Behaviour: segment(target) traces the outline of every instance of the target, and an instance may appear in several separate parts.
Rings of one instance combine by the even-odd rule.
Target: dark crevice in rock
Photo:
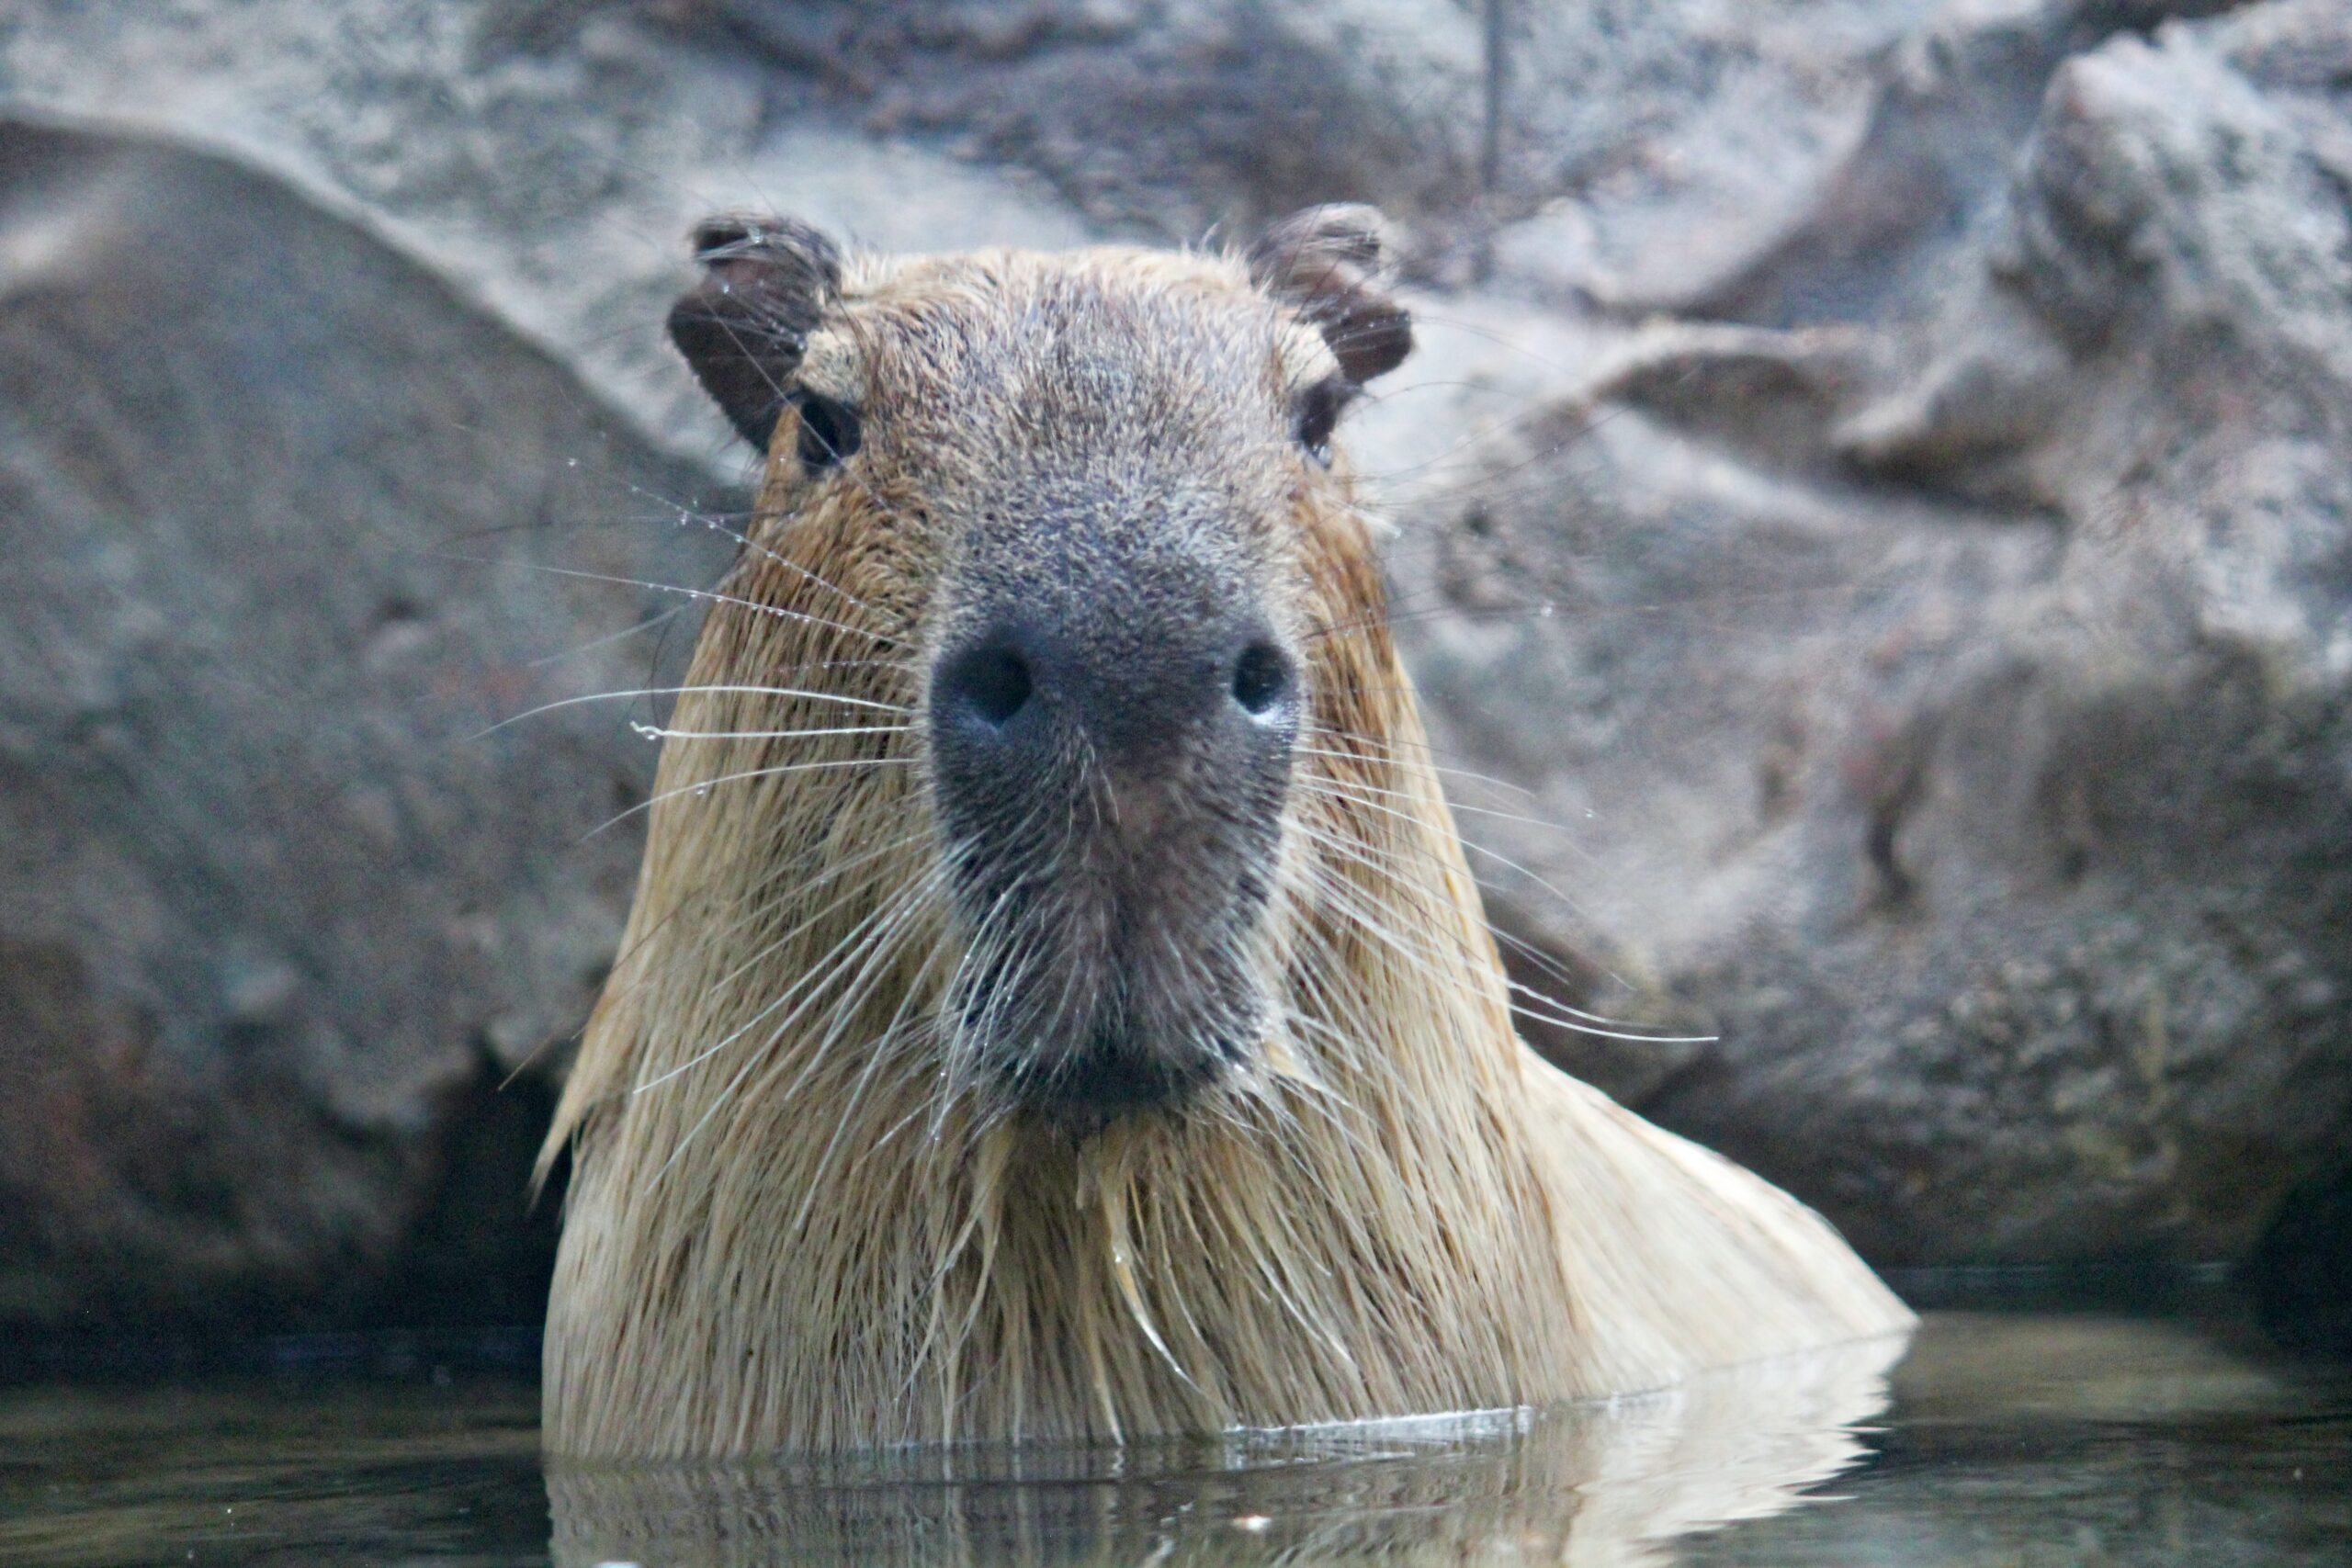
[[[512,1075],[485,1045],[476,1075],[445,1104],[436,1178],[417,1218],[408,1226],[396,1252],[397,1265],[352,1313],[355,1326],[424,1329],[537,1324],[543,1315],[570,1162],[560,1159],[544,1190],[533,1201],[531,1171],[553,1113],[556,1089],[541,1074]]]
[[[2298,1187],[2283,1201],[2245,1273],[2274,1337],[2292,1346],[2352,1357],[2352,1160]],[[2352,1145],[2352,1128],[2339,1141]]]

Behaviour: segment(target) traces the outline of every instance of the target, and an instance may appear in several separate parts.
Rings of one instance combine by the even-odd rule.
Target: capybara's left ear
[[[1361,383],[1396,367],[1411,352],[1412,336],[1410,314],[1386,293],[1385,220],[1374,208],[1358,204],[1332,204],[1307,209],[1272,224],[1247,254],[1252,280],[1318,328],[1349,378]]]
[[[808,338],[838,292],[841,276],[839,250],[829,237],[797,220],[769,217],[725,217],[706,220],[694,233],[695,254],[707,271],[703,280],[676,303],[668,319],[669,333],[703,386],[745,439],[764,452],[791,391]]]

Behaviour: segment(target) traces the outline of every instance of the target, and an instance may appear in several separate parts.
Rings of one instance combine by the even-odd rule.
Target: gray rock
[[[706,586],[729,556],[729,540],[676,520],[705,483],[597,414],[566,374],[373,239],[236,165],[137,141],[0,123],[0,502],[10,558],[0,592],[0,1317],[56,1325],[358,1310],[434,1198],[456,1130],[496,1112],[498,1082],[577,1026],[616,941],[639,853],[631,822],[595,831],[643,796],[652,749],[627,733],[631,704],[591,701],[481,735],[541,702],[664,683],[694,601],[652,585]],[[510,1168],[492,1189],[462,1195],[481,1231],[525,1245],[525,1191]]]
[[[1572,1067],[1795,1186],[1883,1261],[2241,1256],[2289,1187],[2322,1193],[2352,1142],[2346,806],[2347,250],[2352,40],[2336,0],[2225,7],[2183,0],[1671,0],[1553,7],[1437,0],[893,0],[873,5],[743,0],[171,0],[129,7],[50,1],[1,18],[0,490],[11,550],[0,637],[0,1320],[54,1324],[529,1314],[545,1236],[521,1217],[521,1166],[548,1085],[492,1089],[576,1020],[614,941],[636,853],[628,825],[582,837],[641,793],[651,750],[602,703],[464,738],[541,700],[661,682],[687,626],[600,643],[677,602],[655,589],[451,558],[498,555],[638,582],[708,583],[729,541],[663,519],[745,474],[745,458],[660,336],[693,220],[723,209],[786,209],[888,249],[1197,236],[1315,199],[1370,197],[1406,221],[1423,348],[1358,418],[1355,446],[1398,517],[1398,609],[1499,920],[1526,983],[1683,1041],[1638,1043],[1529,1026]]]
[[[1030,167],[1094,221],[1187,240],[1222,220],[1247,229],[1317,200],[1377,200],[1401,218],[1453,211],[1476,190],[1484,125],[1482,29],[1470,9],[1445,0],[1182,0],[1148,6],[1137,0],[655,0],[641,9],[673,21],[717,50],[745,52],[834,96],[843,112],[896,133],[941,137],[980,158]]]
[[[1985,220],[1996,217],[2008,186],[2009,164],[2037,118],[2049,78],[2064,61],[2119,32],[2229,8],[2233,0],[1960,0],[1939,6],[1851,78],[1867,106],[1830,158],[1808,166],[1809,184],[1793,202],[1771,204],[1779,226],[1757,247],[1726,254],[1713,274],[1695,276],[1679,291],[1651,283],[1639,298],[1656,308],[1780,325],[1806,321],[1881,320],[1911,314],[1973,265]]]
[[[2057,67],[1996,214],[1969,253],[1973,275],[1926,327],[1833,333],[1666,325],[1493,446],[1479,481],[1436,518],[1431,580],[1456,614],[1411,623],[1440,739],[1482,770],[1529,782],[1569,836],[1474,814],[1467,826],[1493,856],[1498,918],[1534,950],[1524,964],[1596,1011],[1721,1032],[1712,1044],[1646,1045],[1543,1030],[1554,1054],[1637,1105],[1804,1191],[1882,1262],[2245,1257],[2288,1189],[2336,1163],[2352,1129],[2352,271],[2343,72],[2352,17],[2335,6],[2278,5],[2109,41]],[[1535,597],[1549,615],[1493,615]]]
[[[1035,177],[961,159],[935,142],[876,140],[808,82],[774,73],[752,52],[698,47],[677,33],[639,24],[630,5],[559,0],[178,0],[96,6],[46,0],[0,22],[0,104],[19,116],[145,132],[229,153],[388,243],[572,370],[621,423],[726,479],[742,476],[743,455],[667,344],[660,324],[688,277],[682,236],[712,211],[789,209],[822,226],[888,250],[1080,243],[1088,231]]]

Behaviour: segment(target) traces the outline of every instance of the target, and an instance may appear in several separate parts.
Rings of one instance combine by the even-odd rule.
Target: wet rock
[[[2291,3],[2111,39],[2057,66],[1997,210],[1967,252],[1969,276],[1924,327],[1896,321],[1845,338],[1668,325],[1492,446],[1481,479],[1435,517],[1430,576],[1459,615],[1411,623],[1439,739],[1478,770],[1530,782],[1572,840],[1490,815],[1466,824],[1492,854],[1499,919],[1599,1011],[1721,1032],[1714,1043],[1649,1046],[1544,1032],[1554,1053],[1639,1106],[1804,1191],[1880,1261],[2245,1257],[2288,1189],[2339,1158],[2352,1124],[2352,211],[2345,201],[2348,113],[2342,8]],[[1493,615],[1533,598],[1549,616]]]

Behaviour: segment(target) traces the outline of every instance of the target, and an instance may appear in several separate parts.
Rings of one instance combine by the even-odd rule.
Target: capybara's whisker
[[[603,573],[510,558],[464,556],[434,551],[438,558],[470,564],[535,571],[556,576],[680,595],[692,602],[731,608],[756,615],[799,621],[887,646],[897,640],[880,632],[783,606],[761,603],[714,590]]]
[[[902,994],[891,1016],[873,1040],[865,1043],[868,1062],[852,1089],[831,1136],[816,1162],[814,1177],[786,1233],[790,1237],[806,1235],[811,1206],[824,1190],[822,1184],[846,1130],[854,1124],[860,1103],[888,1055],[919,994],[911,988]],[[889,920],[872,935],[862,971],[849,981],[831,1022],[816,1047],[815,1055],[822,1057],[840,1044],[850,1006],[864,981],[888,953],[888,945],[937,882],[933,880],[918,886],[919,896],[907,898]]]
[[[582,837],[592,838],[639,814],[650,810],[667,801],[686,795],[704,797],[722,784],[797,773],[849,770],[861,771],[885,767],[910,765],[911,758],[876,757],[806,761],[739,771],[687,782],[659,792],[613,816]]]
[[[1441,777],[1459,779],[1533,798],[1534,792],[1524,785],[1495,776],[1435,762],[1432,758],[1447,754],[1422,739],[1403,746],[1374,737],[1335,729],[1318,728],[1315,732],[1320,738],[1353,742],[1374,748],[1373,760],[1385,761],[1400,756],[1411,759]],[[1299,753],[1360,763],[1367,759],[1358,754],[1329,748],[1318,748],[1301,744]]]
[[[1627,1028],[1621,1021],[1586,1011],[1508,976],[1504,981],[1512,996],[1526,999],[1510,1003],[1512,1011],[1560,1029],[1591,1037],[1649,1044],[1707,1043],[1717,1038],[1713,1035],[1671,1034]],[[1318,883],[1308,889],[1308,896],[1387,942],[1403,942],[1408,937],[1364,906],[1344,885]],[[1372,858],[1361,846],[1326,845],[1342,857],[1387,874],[1394,868]],[[1498,930],[1486,933],[1527,952],[1532,960],[1547,962],[1541,952]],[[1567,980],[1554,968],[1554,978]]]
[[[653,1172],[652,1182],[657,1183],[672,1169],[687,1147],[722,1109],[726,1108],[744,1081],[760,1065],[760,1054],[752,1052],[723,1089],[711,1098],[710,1104],[689,1128],[679,1135],[667,1159]],[[822,968],[811,976],[804,1002],[775,1025],[773,1034],[787,1026],[808,1002],[822,994],[827,982],[836,974],[837,968]],[[838,954],[843,947],[861,946],[891,908],[888,906],[869,913],[834,952]]]
[[[905,725],[776,729],[707,730],[676,729],[641,721],[631,721],[629,728],[639,737],[653,739],[724,739],[741,740],[906,734],[912,728]]]
[[[543,669],[663,626],[688,610],[692,606],[680,604],[647,617],[621,629],[556,652],[523,661],[520,667],[526,669]]]
[[[636,1083],[629,1092],[641,1093],[667,1083],[736,1043],[805,988],[816,986],[823,977],[817,969],[805,972],[790,987],[719,1040],[659,1075]],[[794,926],[742,961],[716,982],[722,987],[729,985],[792,939],[864,894],[864,889],[853,886],[801,919]],[[817,883],[836,879],[848,870],[906,847],[915,840],[910,837],[854,858],[840,867],[831,868]]]
[[[812,876],[796,880],[791,892],[803,897],[887,855],[902,852],[927,836],[926,829],[919,829],[827,864]],[[806,915],[782,933],[757,947],[715,982],[720,986],[730,985],[825,916],[859,896],[862,891],[854,886],[829,903]],[[740,911],[723,926],[712,929],[712,940],[725,943],[782,905],[788,895],[770,892],[740,899]],[[607,994],[618,999],[648,976],[629,976],[633,958],[643,950],[641,941],[624,949],[607,983]]]
[[[804,689],[746,684],[696,685],[636,688],[583,694],[543,704],[499,721],[468,738],[477,739],[507,727],[552,711],[590,703],[667,695],[729,694],[755,694],[820,701],[860,709],[902,714],[913,711],[903,705]]]
[[[1552,820],[1476,806],[1448,797],[1448,807],[1457,813],[1468,813],[1544,829],[1560,834],[1565,841],[1569,831],[1565,825]],[[1325,788],[1345,795],[1355,795],[1369,799],[1390,799],[1408,802],[1413,798],[1405,793],[1360,782],[1322,776],[1309,781],[1315,787]],[[1302,754],[1308,752],[1309,749],[1301,747]]]
[[[680,521],[695,523],[723,536],[741,547],[798,575],[812,585],[828,591],[858,610],[870,610],[869,604],[842,587],[729,525],[728,514],[700,510],[664,497],[634,482],[628,487],[631,493],[651,502],[677,516]],[[757,517],[756,512],[744,514],[747,521]]]

